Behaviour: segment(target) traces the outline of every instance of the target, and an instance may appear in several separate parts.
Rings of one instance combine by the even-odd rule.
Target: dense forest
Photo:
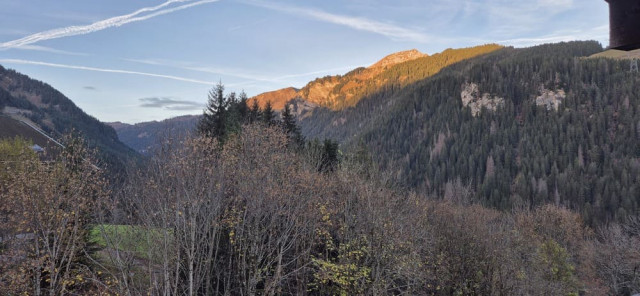
[[[471,201],[499,209],[551,203],[576,210],[592,225],[612,220],[620,221],[640,211],[640,92],[637,74],[629,73],[629,61],[585,58],[603,49],[597,42],[571,42],[520,49],[507,48],[445,68],[435,76],[400,89],[387,89],[363,99],[357,106],[343,111],[315,110],[313,115],[302,122],[303,134],[309,137],[329,137],[340,141],[347,146],[366,145],[383,169],[393,172],[395,178],[410,188],[441,198],[456,187],[463,186],[472,191]],[[460,97],[464,87],[471,83],[476,84],[480,92],[503,98],[504,102],[496,112],[486,109],[474,117],[470,107],[465,107]],[[537,104],[537,98],[549,92],[564,94],[556,108]]]

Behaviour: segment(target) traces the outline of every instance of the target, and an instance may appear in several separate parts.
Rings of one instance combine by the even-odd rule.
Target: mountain
[[[195,128],[197,123],[201,117],[200,115],[188,115],[167,119],[159,122],[155,121],[139,123],[132,125],[119,122],[106,123],[115,130],[120,140],[128,146],[140,153],[145,154],[156,148],[163,138],[170,137],[181,137],[190,134]]]
[[[332,110],[341,110],[354,106],[365,96],[376,92],[384,88],[403,86],[428,77],[436,73],[442,68],[456,62],[500,49],[500,45],[490,44],[471,48],[461,49],[450,49],[432,56],[420,52],[415,49],[392,54],[385,57],[371,66],[358,68],[344,75],[328,76],[311,81],[301,89],[287,88],[258,95],[250,99],[250,105],[253,100],[257,100],[260,106],[264,106],[270,100],[275,110],[283,109],[285,103],[295,98],[300,98],[315,105],[328,108]]]
[[[280,110],[284,109],[284,105],[291,100],[300,96],[299,94],[299,90],[292,87],[282,89],[263,93],[249,99],[248,104],[250,107],[256,99],[260,108],[264,108],[267,102],[271,102],[273,110]]]
[[[500,49],[502,46],[490,44],[476,47],[461,49],[449,49],[432,56],[422,53],[415,49],[390,54],[367,68],[358,68],[344,75],[328,76],[311,81],[301,89],[290,87],[263,93],[249,99],[249,107],[255,100],[262,109],[267,102],[271,102],[273,109],[278,111],[283,109],[286,103],[290,103],[294,114],[300,119],[310,116],[317,107],[325,107],[334,110],[341,110],[354,105],[367,94],[372,93],[384,88],[393,88],[405,85],[430,76],[436,73],[442,68],[455,62]],[[120,140],[138,152],[145,153],[157,147],[158,140],[167,134],[184,134],[192,130],[200,117],[196,116],[186,116],[169,119],[159,122],[147,122],[131,125],[118,122],[108,123],[117,133]]]
[[[24,125],[32,126],[53,139],[59,139],[65,134],[72,132],[78,133],[85,139],[89,147],[97,149],[100,162],[99,166],[107,167],[111,170],[118,171],[124,169],[126,162],[138,160],[138,154],[119,141],[114,129],[102,123],[95,118],[85,113],[70,100],[61,93],[48,84],[36,80],[12,70],[0,66],[0,115],[14,119],[10,126],[4,124],[0,127],[8,136],[10,128],[26,138],[35,139],[31,136],[33,129],[25,129]],[[15,119],[24,124],[17,125]]]
[[[598,42],[571,42],[518,49],[505,48],[452,64],[432,76],[401,87],[382,89],[364,97],[353,107],[340,110],[317,108],[301,121],[303,134],[309,138],[331,138],[341,142],[343,150],[348,151],[358,147],[366,149],[381,167],[407,188],[438,197],[450,196],[463,189],[473,192],[471,200],[500,210],[551,203],[578,211],[589,224],[597,224],[640,214],[640,80],[640,74],[630,73],[628,60],[593,57],[585,58],[604,51]]]

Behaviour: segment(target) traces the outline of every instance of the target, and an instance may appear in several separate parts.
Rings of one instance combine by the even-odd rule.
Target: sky
[[[201,114],[206,103],[208,90],[221,81],[227,92],[246,92],[249,97],[265,92],[291,86],[300,88],[314,78],[345,73],[357,67],[370,65],[387,55],[401,50],[417,49],[424,53],[433,54],[449,48],[459,48],[491,43],[520,47],[571,40],[595,40],[608,46],[608,7],[604,0],[311,0],[304,1],[278,0],[0,0],[0,64],[47,83],[60,91],[86,112],[104,122],[120,121],[130,123],[164,119],[185,114]]]

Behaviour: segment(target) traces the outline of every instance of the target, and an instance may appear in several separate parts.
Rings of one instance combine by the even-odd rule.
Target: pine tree
[[[291,107],[286,103],[284,109],[282,113],[282,126],[285,132],[293,142],[300,146],[304,145],[304,140],[298,127],[296,121],[295,115],[291,111]]]
[[[227,127],[227,108],[229,104],[224,95],[224,86],[219,82],[208,94],[208,102],[202,118],[197,127],[199,134],[210,137],[215,137],[222,141],[226,137]]]
[[[273,125],[275,122],[276,115],[274,109],[273,111],[272,105],[270,101],[267,101],[265,107],[262,112],[262,118],[263,122],[267,125]]]
[[[243,121],[241,102],[238,99],[235,92],[231,92],[227,97],[226,101],[228,105],[227,109],[226,128],[226,135],[240,132],[242,127]]]
[[[261,114],[260,109],[258,104],[257,99],[254,99],[251,107],[248,112],[249,112],[248,119],[249,117],[249,122],[252,123],[259,121],[260,121],[261,117]]]
[[[323,146],[322,156],[320,170],[322,172],[333,172],[337,167],[339,163],[339,143],[330,139],[325,139]]]
[[[248,98],[245,92],[243,91],[242,91],[239,96],[238,101],[238,107],[237,109],[241,119],[243,123],[247,122],[248,120],[249,113]]]

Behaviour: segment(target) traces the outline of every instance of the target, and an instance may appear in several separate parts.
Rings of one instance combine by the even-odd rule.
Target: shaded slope
[[[0,109],[3,113],[29,120],[35,124],[53,138],[59,138],[64,134],[74,131],[78,133],[86,140],[89,147],[98,149],[101,165],[117,171],[122,170],[127,162],[138,159],[138,155],[132,150],[118,140],[116,133],[112,128],[102,123],[93,117],[85,113],[61,93],[47,84],[30,78],[15,71],[6,69],[0,66]]]

